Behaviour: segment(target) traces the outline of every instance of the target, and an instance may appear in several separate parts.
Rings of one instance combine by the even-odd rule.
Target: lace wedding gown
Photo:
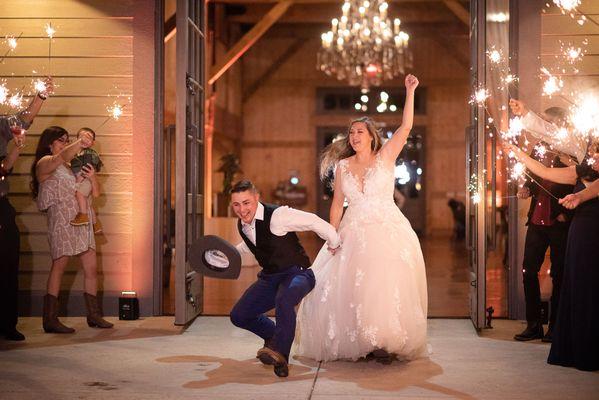
[[[298,331],[296,337],[296,354],[318,360],[357,359],[380,347],[398,355],[400,359],[412,359],[427,355],[427,288],[424,262],[419,241],[409,222],[393,202],[394,182],[394,165],[386,165],[381,157],[377,156],[374,166],[366,171],[361,189],[357,178],[348,170],[348,160],[339,161],[337,172],[342,174],[341,189],[349,204],[340,224],[339,231],[342,241],[342,248],[333,257],[324,245],[313,263],[312,269],[316,277],[316,286],[300,305],[298,316]]]

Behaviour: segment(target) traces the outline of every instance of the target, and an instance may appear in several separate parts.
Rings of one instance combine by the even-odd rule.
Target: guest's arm
[[[406,93],[406,97],[403,112],[402,122],[399,128],[395,131],[393,135],[385,144],[381,150],[382,156],[389,162],[394,162],[401,152],[405,144],[413,126],[414,114],[414,102],[415,90],[419,83],[418,79],[412,75],[407,75],[405,79]]]
[[[19,156],[21,150],[24,146],[25,139],[24,135],[20,135],[14,138],[14,145],[2,162],[0,168],[0,175],[7,175],[9,171],[13,168],[14,164]]]
[[[46,77],[44,81],[46,88],[43,92],[38,92],[27,108],[23,111],[19,113],[19,117],[23,122],[26,126],[25,127],[26,129],[30,126],[34,119],[37,115],[48,96],[52,94],[54,89],[53,82],[51,77]]]
[[[576,167],[572,166],[563,168],[550,168],[545,166],[541,163],[533,159],[517,147],[510,144],[504,143],[504,147],[507,154],[511,150],[519,161],[520,161],[534,174],[544,179],[546,179],[556,183],[568,184],[572,185],[575,184],[577,178]]]
[[[584,189],[576,193],[570,194],[559,200],[559,203],[563,205],[566,209],[572,209],[576,208],[580,204],[592,199],[599,197],[599,179],[597,179]]]
[[[58,154],[44,157],[39,160],[36,167],[36,172],[40,182],[44,180],[56,170],[61,165],[73,159],[81,150],[90,146],[93,140],[91,133],[84,131],[80,132],[80,138],[67,146]]]

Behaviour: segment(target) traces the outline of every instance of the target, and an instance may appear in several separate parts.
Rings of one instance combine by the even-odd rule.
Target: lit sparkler
[[[490,61],[494,64],[498,64],[503,60],[503,56],[501,51],[494,48],[492,48],[488,51],[487,52],[487,57],[488,55]]]
[[[123,106],[115,102],[115,103],[107,108],[107,110],[111,118],[115,119],[113,120],[118,120],[123,114]]]
[[[571,64],[573,64],[581,60],[582,60],[584,54],[582,49],[580,47],[576,48],[574,47],[570,47],[564,50],[564,54],[566,59]]]
[[[524,128],[521,117],[517,116],[509,120],[508,130],[502,133],[503,139],[509,142],[514,142],[520,136],[522,131]]]
[[[547,96],[551,96],[555,94],[560,92],[563,87],[563,82],[560,78],[553,75],[544,67],[540,70],[547,78],[543,84],[543,95]]]
[[[599,103],[596,97],[589,94],[581,96],[580,100],[576,105],[571,108],[570,120],[577,133],[584,135],[590,133],[596,135],[599,128]]]
[[[21,107],[23,101],[21,93],[16,93],[9,97],[8,99],[8,105],[13,108],[17,109]]]
[[[490,95],[487,89],[483,88],[478,88],[480,89],[476,90],[474,94],[472,95],[469,103],[472,104],[476,103],[480,106],[484,106],[487,99]]]
[[[518,180],[524,176],[525,172],[525,165],[520,162],[516,162],[512,167],[510,175],[512,179],[517,180]]]
[[[534,149],[537,155],[542,159],[544,158],[548,150],[547,149],[544,145],[540,144],[537,144]]]
[[[14,51],[17,47],[18,43],[16,38],[13,36],[6,36],[6,40],[9,47],[11,51]]]
[[[34,90],[38,93],[45,93],[47,89],[47,86],[44,80],[39,78],[37,79],[35,79],[33,83]]]
[[[48,58],[48,72],[50,75],[51,67],[51,58],[52,40],[56,32],[51,23],[46,24],[45,29],[46,35],[47,35],[49,39]]]

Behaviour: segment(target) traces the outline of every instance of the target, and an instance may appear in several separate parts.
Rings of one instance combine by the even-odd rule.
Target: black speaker
[[[123,292],[121,297],[119,297],[119,320],[137,320],[139,317],[139,302],[134,292]]]

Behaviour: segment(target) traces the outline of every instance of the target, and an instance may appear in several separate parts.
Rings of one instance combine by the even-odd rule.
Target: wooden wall
[[[36,313],[40,306],[34,297],[44,294],[47,277],[51,263],[46,233],[46,216],[38,211],[29,191],[29,172],[36,144],[43,129],[51,125],[63,126],[74,136],[79,127],[88,126],[97,130],[96,148],[106,165],[98,175],[103,195],[94,202],[105,233],[97,237],[99,288],[109,302],[105,312],[116,315],[115,296],[122,290],[137,290],[142,300],[142,313],[151,313],[152,279],[153,162],[154,56],[154,2],[126,0],[116,2],[61,0],[36,1],[25,0],[17,2],[1,2],[0,36],[23,34],[16,49],[0,67],[0,74],[10,88],[28,87],[34,76],[52,74],[56,87],[55,94],[47,100],[27,135],[27,145],[15,167],[15,173],[11,178],[11,200],[18,212],[17,220],[21,233],[21,259],[20,286],[24,299],[25,313]],[[62,290],[83,291],[83,273],[74,259],[63,278]],[[107,119],[107,107],[120,95],[123,103],[128,96],[133,101],[124,108],[124,114],[119,120]],[[51,71],[48,62],[48,40],[43,29],[48,21],[57,29],[52,44]]]
[[[316,88],[344,84],[316,70],[316,55],[321,41],[317,36],[306,40],[267,34],[254,45],[242,59],[244,92],[259,82],[257,89],[250,97],[244,96],[243,119],[242,164],[246,176],[254,181],[261,190],[265,199],[270,201],[272,192],[278,181],[288,179],[290,170],[298,170],[302,183],[309,188],[309,200],[305,210],[316,211],[316,170],[317,166],[316,131],[318,126],[346,126],[355,115],[317,115],[316,110]],[[453,225],[451,213],[446,204],[448,197],[464,198],[465,148],[464,130],[468,119],[468,66],[454,57],[453,52],[433,38],[412,35],[411,44],[415,58],[414,73],[420,77],[421,85],[427,89],[427,114],[416,118],[416,124],[426,128],[424,180],[427,212],[426,224],[428,233],[450,230]],[[265,71],[298,40],[304,40],[298,50],[281,62],[277,70],[264,77]],[[391,126],[397,126],[401,121],[401,113],[374,118]],[[459,40],[452,44],[466,55],[468,50],[467,40]],[[403,82],[399,80],[389,84],[403,86]]]

